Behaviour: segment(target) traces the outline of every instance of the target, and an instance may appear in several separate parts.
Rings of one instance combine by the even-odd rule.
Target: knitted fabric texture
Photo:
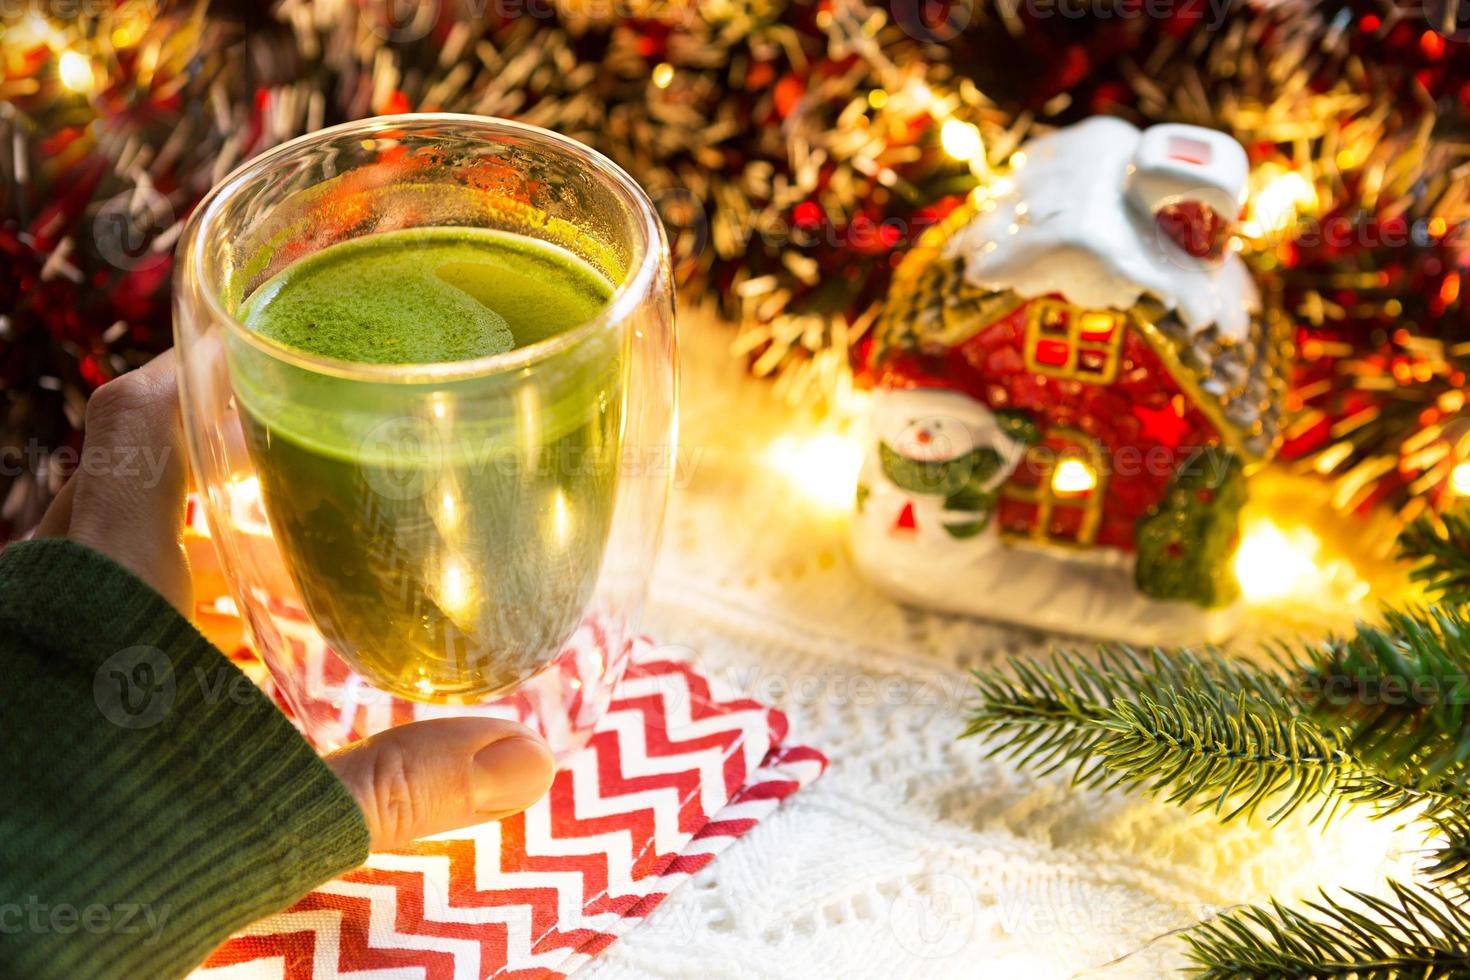
[[[67,540],[17,542],[0,553],[0,656],[7,668],[0,699],[5,735],[0,744],[4,804],[0,814],[0,976],[29,980],[180,976],[234,929],[292,901],[318,883],[360,863],[367,856],[368,830],[348,790],[271,703],[155,591],[102,555]]]

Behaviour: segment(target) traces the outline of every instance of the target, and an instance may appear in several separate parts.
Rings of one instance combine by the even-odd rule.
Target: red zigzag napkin
[[[685,661],[641,658],[631,666],[594,738],[558,775],[547,798],[523,814],[372,856],[367,865],[320,887],[291,909],[252,925],[217,949],[193,977],[198,980],[326,980],[375,969],[374,979],[456,980],[566,976],[646,916],[672,890],[824,769],[827,759],[813,748],[787,745],[785,715],[751,700],[715,701],[706,679]]]

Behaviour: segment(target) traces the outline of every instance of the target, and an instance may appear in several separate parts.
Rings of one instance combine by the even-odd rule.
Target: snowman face
[[[889,443],[897,451],[906,458],[927,462],[939,462],[955,459],[971,452],[975,447],[969,428],[963,420],[948,415],[920,415],[911,418]],[[899,412],[900,420],[905,413]]]
[[[993,487],[1004,481],[1024,454],[1025,446],[1007,435],[1001,428],[989,408],[964,393],[944,390],[881,389],[874,393],[873,422],[876,437],[907,459],[924,462],[941,462],[961,458],[978,448],[992,448],[1000,454],[1003,464],[987,486]]]

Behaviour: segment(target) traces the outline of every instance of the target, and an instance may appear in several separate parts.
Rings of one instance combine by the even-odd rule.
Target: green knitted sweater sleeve
[[[101,554],[68,540],[17,542],[0,553],[0,953],[0,978],[172,978],[186,973],[233,930],[293,902],[314,886],[361,863],[368,854],[368,829],[350,793],[266,697],[156,592]]]

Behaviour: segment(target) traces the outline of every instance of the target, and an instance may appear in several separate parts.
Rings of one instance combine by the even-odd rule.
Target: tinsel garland
[[[0,534],[28,525],[67,471],[88,391],[169,343],[169,249],[190,206],[237,162],[308,129],[374,113],[437,109],[512,116],[588,141],[620,162],[651,191],[673,234],[679,278],[692,295],[713,298],[732,321],[735,354],[795,399],[834,397],[850,382],[849,357],[878,311],[891,267],[910,242],[973,187],[1001,172],[1025,136],[1097,112],[1210,125],[1235,133],[1251,150],[1255,191],[1241,241],[1279,315],[1296,326],[1302,358],[1288,455],[1333,478],[1335,503],[1349,509],[1385,499],[1409,516],[1453,491],[1452,471],[1470,448],[1459,427],[1470,351],[1459,285],[1467,262],[1465,189],[1470,50],[1457,25],[1384,2],[1169,3],[976,0],[947,6],[898,0],[883,9],[847,0],[679,2],[287,0],[275,4],[126,2],[66,5],[67,20],[40,6],[3,24],[0,89],[0,250],[10,274],[0,277]]]

